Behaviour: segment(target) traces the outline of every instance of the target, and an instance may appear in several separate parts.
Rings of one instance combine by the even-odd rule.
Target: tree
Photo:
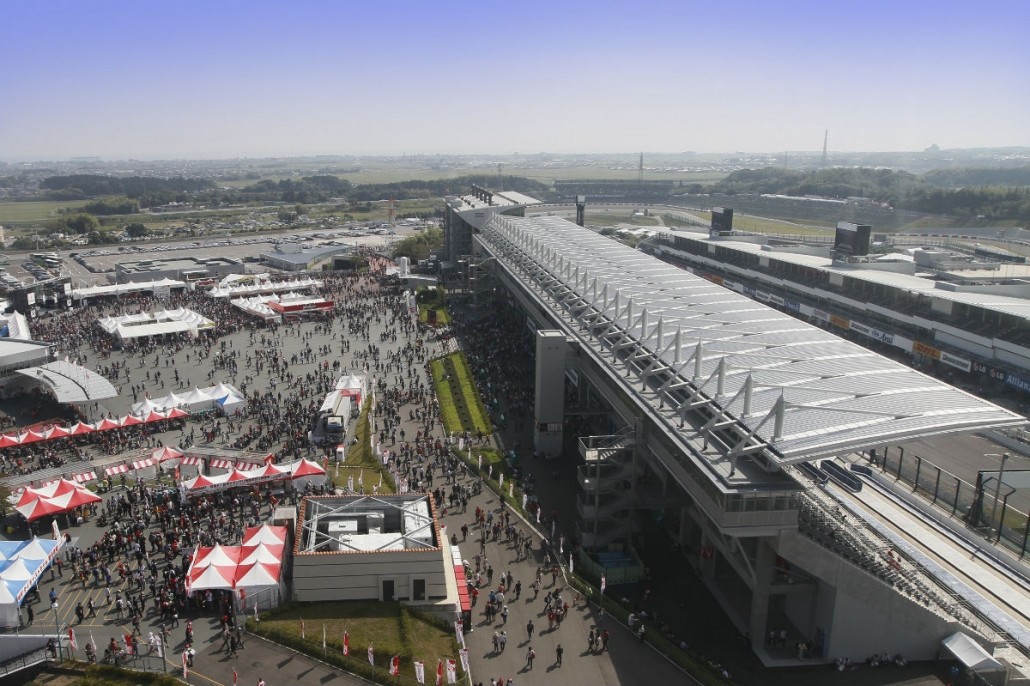
[[[127,224],[124,229],[126,233],[130,238],[142,238],[148,235],[148,229],[144,224],[137,222]]]
[[[98,230],[100,226],[100,222],[95,216],[85,213],[81,213],[64,220],[64,225],[68,230],[77,234],[86,234]]]
[[[431,252],[443,246],[443,231],[439,229],[426,229],[428,230],[407,237],[398,242],[393,252],[393,258],[404,256],[409,258],[414,263],[428,258]]]

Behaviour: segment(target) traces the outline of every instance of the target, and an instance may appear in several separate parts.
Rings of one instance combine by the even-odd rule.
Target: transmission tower
[[[395,223],[397,216],[397,204],[395,196],[391,195],[388,202],[387,215],[388,222],[391,224]]]

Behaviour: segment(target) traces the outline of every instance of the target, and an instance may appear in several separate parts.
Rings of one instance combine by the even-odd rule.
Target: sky
[[[821,150],[826,129],[831,151],[883,151],[1030,145],[1030,3],[1017,0],[950,1],[885,0],[704,0],[458,2],[454,1],[266,0],[50,0],[0,4],[0,161],[98,156],[108,159],[197,159],[314,155],[489,154],[669,152],[769,152]]]

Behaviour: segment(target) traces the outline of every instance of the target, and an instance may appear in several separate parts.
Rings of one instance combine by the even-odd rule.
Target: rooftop
[[[628,393],[650,407],[650,413],[669,434],[729,480],[737,473],[737,463],[749,457],[774,470],[777,464],[801,462],[925,436],[1025,424],[1025,418],[762,304],[555,216],[510,217],[494,214],[480,235],[502,264],[532,288],[569,331],[608,365]]]
[[[384,495],[380,496],[326,496],[304,498],[303,516],[298,526],[297,553],[353,553],[410,550],[437,550],[434,517],[427,497],[422,495]]]

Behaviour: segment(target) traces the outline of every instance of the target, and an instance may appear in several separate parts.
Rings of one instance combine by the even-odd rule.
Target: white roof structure
[[[323,282],[309,278],[304,278],[285,281],[272,281],[258,280],[248,283],[231,283],[221,282],[219,286],[208,291],[209,296],[215,298],[250,296],[271,293],[282,293],[322,287]]]
[[[152,313],[143,313],[110,317],[99,317],[97,321],[100,327],[109,334],[118,336],[121,340],[173,333],[189,332],[195,335],[199,330],[214,328],[215,322],[191,310],[182,308],[174,310],[162,310]]]
[[[293,306],[322,303],[326,302],[322,297],[294,291],[283,293],[276,293],[235,298],[230,301],[232,305],[254,316],[258,316],[267,320],[276,319],[282,316],[282,313],[271,308],[267,303],[272,302],[285,306]]]
[[[17,370],[17,372],[50,389],[59,403],[87,402],[116,397],[118,392],[108,379],[82,366],[64,361],[55,361],[44,365]]]
[[[7,332],[6,337],[17,340],[31,340],[31,333],[28,322],[25,316],[16,311],[9,314],[0,315],[0,329],[6,326]]]
[[[683,442],[711,450],[710,462],[722,461],[732,475],[738,460],[749,456],[771,472],[779,464],[800,462],[924,436],[1025,424],[1025,418],[806,323],[565,220],[549,216],[513,217],[493,214],[478,237],[506,270],[512,272],[585,348],[621,377],[621,386],[647,405],[666,431]]]
[[[90,286],[71,290],[71,295],[74,300],[80,300],[85,298],[122,295],[122,294],[145,291],[154,291],[162,289],[182,289],[186,288],[186,282],[166,278],[159,280],[121,283],[103,286]]]

